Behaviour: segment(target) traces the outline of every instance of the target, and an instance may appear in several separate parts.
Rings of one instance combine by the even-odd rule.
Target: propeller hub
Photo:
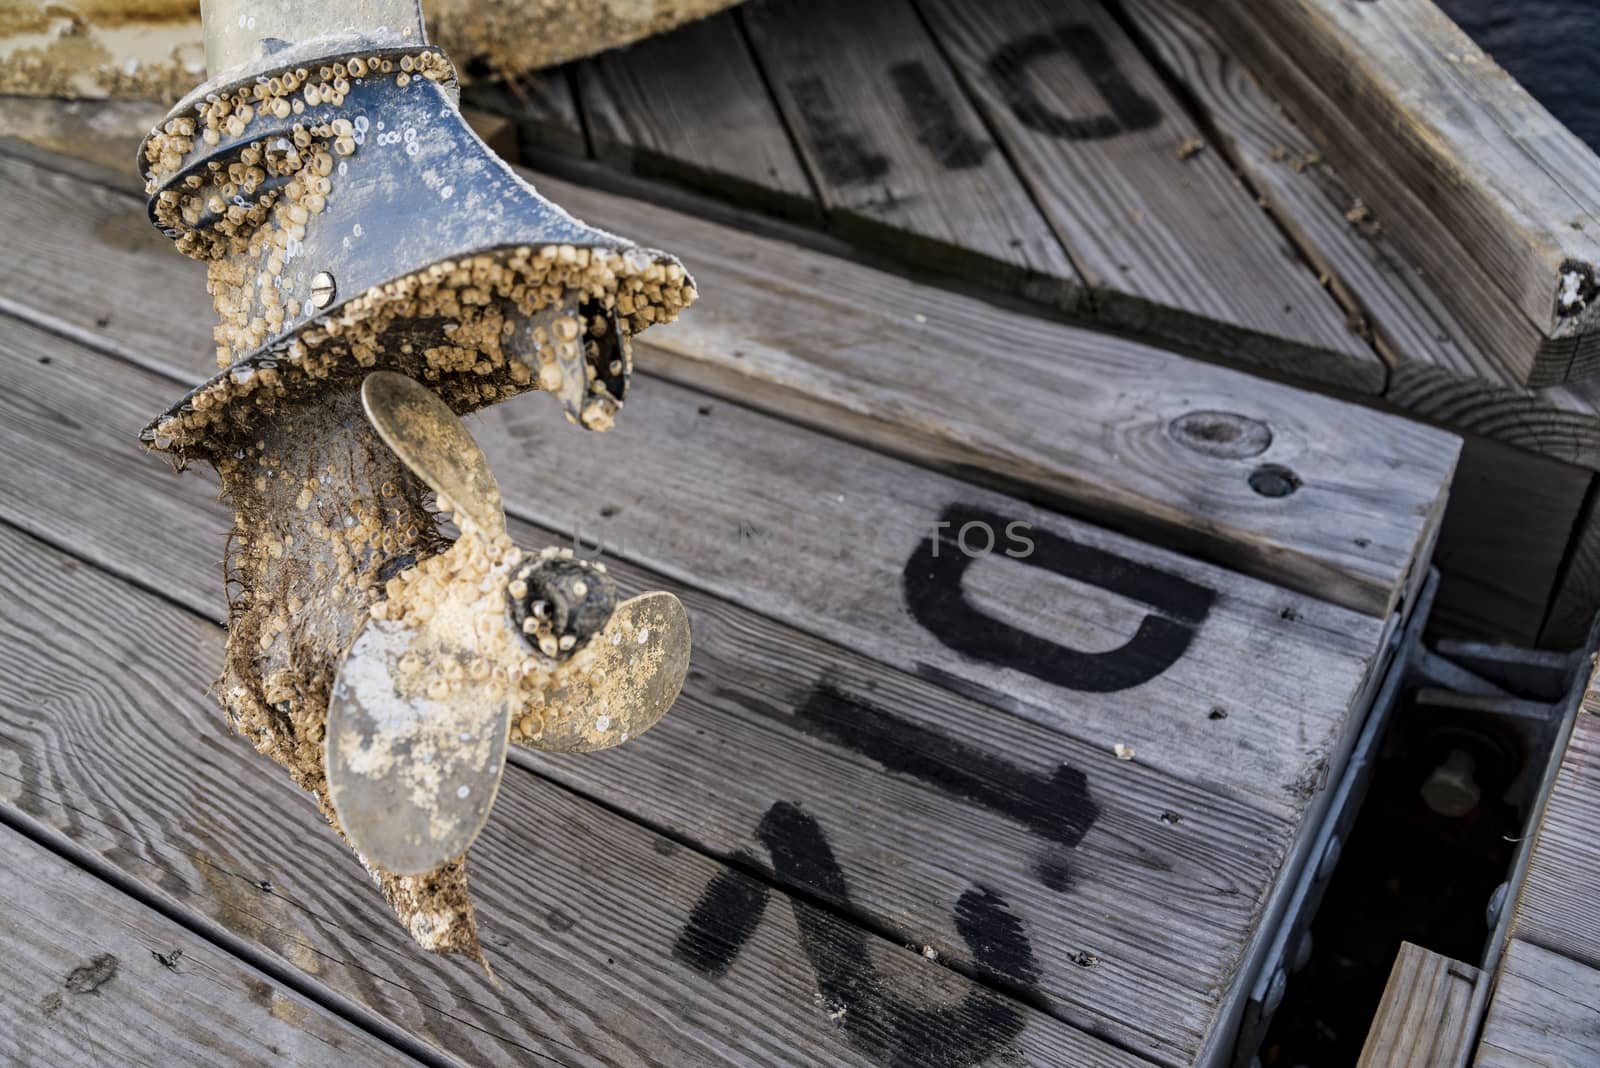
[[[607,625],[618,603],[615,582],[594,563],[568,555],[538,556],[516,569],[506,587],[514,626],[528,644],[550,658],[565,660]]]

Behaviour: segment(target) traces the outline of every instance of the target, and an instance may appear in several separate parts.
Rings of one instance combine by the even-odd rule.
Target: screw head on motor
[[[618,603],[615,582],[591,562],[567,555],[546,556],[538,556],[518,567],[507,584],[507,595],[513,624],[527,643],[548,657],[560,660],[568,657],[607,625]]]

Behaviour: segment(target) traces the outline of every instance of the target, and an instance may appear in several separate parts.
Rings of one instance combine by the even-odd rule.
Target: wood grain
[[[146,100],[92,100],[0,95],[0,139],[16,138],[55,152],[65,152],[99,165],[134,176],[139,147],[146,133],[166,118],[167,108],[163,103]]]
[[[1384,375],[1365,342],[1348,328],[1344,314],[1216,153],[1179,151],[1201,132],[1128,37],[1095,0],[1002,0],[977,6],[953,0],[920,0],[920,8],[1092,291],[1095,315],[1109,322],[1179,346],[1362,392],[1381,393]]]
[[[1360,197],[1224,44],[1210,17],[1186,0],[1121,0],[1121,7],[1151,54],[1202,110],[1219,149],[1249,182],[1304,256],[1315,265],[1391,366],[1385,397],[1404,411],[1461,432],[1472,432],[1570,463],[1600,470],[1600,383],[1592,380],[1535,389],[1520,386],[1496,357],[1456,320],[1441,292],[1458,274],[1430,275],[1409,264],[1393,239],[1385,217]],[[1323,111],[1318,121],[1332,124],[1338,117]]]
[[[1216,5],[1216,24],[1226,40],[1292,111],[1387,226],[1408,257],[1437,280],[1448,307],[1520,384],[1550,384],[1592,372],[1600,351],[1600,303],[1592,299],[1595,264],[1600,262],[1600,160],[1505,73],[1429,0],[1357,5],[1331,0],[1306,0],[1265,6],[1232,1]],[[1558,311],[1558,291],[1568,275],[1585,277],[1583,303],[1568,313]]]
[[[0,1056],[9,1064],[166,1064],[207,1066],[245,1063],[411,1065],[417,1062],[344,1019],[275,982],[256,969],[5,826],[0,826],[0,936],[5,946],[7,979],[0,987],[0,1009],[8,1024],[0,1033]]]
[[[721,982],[677,960],[672,948],[706,885],[730,870],[518,768],[507,769],[491,823],[474,848],[474,884],[483,934],[497,982],[463,962],[423,955],[395,923],[360,867],[281,772],[224,733],[206,688],[223,652],[220,627],[0,526],[0,574],[16,611],[0,619],[0,643],[9,667],[0,685],[0,799],[102,856],[170,905],[206,916],[453,1056],[471,1063],[588,1065],[881,1063],[873,1043],[926,1051],[966,1035],[983,1049],[1013,1048],[1023,1063],[1131,1065],[1138,1061],[901,948],[774,891],[763,921],[751,929],[720,913],[700,917],[706,938],[743,945]],[[825,1012],[801,939],[828,968],[868,961],[846,1007],[868,1011],[892,991],[938,1013],[888,1012],[893,1039],[839,1027]],[[90,604],[116,604],[116,613],[81,611]]]
[[[888,248],[924,268],[942,269],[1022,292],[1066,310],[1077,309],[1082,289],[1077,272],[953,76],[908,0],[881,0],[865,4],[842,0],[759,0],[742,8],[740,13],[773,92],[829,214],[831,226],[847,237]]]
[[[1477,969],[1407,942],[1401,945],[1356,1068],[1448,1068],[1471,1039],[1473,1030],[1470,1006],[1480,976]]]
[[[1595,968],[1600,968],[1600,849],[1594,828],[1600,808],[1600,695],[1592,682],[1576,721],[1535,841],[1526,878],[1511,921],[1510,936],[1557,952]]]
[[[1351,699],[1372,666],[1382,622],[1212,568],[727,404],[707,405],[705,397],[659,381],[633,399],[624,431],[578,441],[539,404],[505,404],[483,414],[477,432],[513,511],[668,574],[907,671],[923,672],[1105,750],[1119,743],[1138,748],[1142,759],[1187,781],[1260,796],[1270,810],[1299,811],[1315,766],[1347,729]],[[932,562],[934,523],[949,520],[938,546],[948,561],[967,513],[951,509],[971,509],[994,533],[997,549],[977,559],[962,581]],[[1043,563],[1037,567],[1003,555],[1012,522],[1028,524]],[[953,655],[975,614],[988,619],[983,633],[1007,636],[987,653]],[[1235,732],[1216,733],[1203,714],[1218,705],[1236,710]],[[1199,626],[1184,622],[1190,610],[1168,597],[1213,601]],[[1259,676],[1244,681],[1235,670],[1241,657],[1253,657]],[[1155,637],[1182,634],[1182,655]],[[1124,577],[1150,583],[1113,593]],[[553,472],[540,457],[562,455]]]
[[[851,912],[906,944],[932,947],[942,959],[982,972],[957,924],[956,904],[977,883],[1001,895],[1028,934],[1037,972],[1032,995],[1053,1014],[1166,1062],[1184,1063],[1216,1023],[1217,991],[1239,981],[1237,963],[1296,831],[1294,827],[1096,747],[1081,744],[614,558],[610,569],[627,593],[671,587],[689,606],[695,634],[695,657],[684,695],[666,720],[635,744],[580,760],[521,753],[521,764],[725,859],[760,851],[751,836],[775,803],[799,802],[821,822],[849,875],[849,901],[810,881],[778,881]],[[173,388],[169,381],[16,324],[0,351],[0,453],[0,495],[35,503],[0,516],[59,541],[70,550],[210,617],[219,613],[220,575],[216,557],[227,518],[204,475],[173,476],[157,459],[129,447],[132,427]],[[855,721],[882,725],[887,737],[863,743],[838,726]],[[513,521],[517,543],[536,547],[556,534]],[[685,785],[710,779],[716,788],[687,797]],[[43,467],[21,463],[23,455],[49,456]],[[739,776],[722,774],[721,762],[737,761]],[[1221,732],[1232,721],[1206,721]]]
[[[581,104],[597,159],[622,165],[644,176],[658,177],[717,192],[741,202],[803,219],[820,218],[816,193],[734,16],[726,13],[594,58],[574,67]]]
[[[1504,957],[1474,1063],[1479,1068],[1575,1068],[1600,1063],[1600,971],[1531,944],[1513,940]]]
[[[1373,614],[1385,614],[1420,567],[1455,459],[1455,439],[1408,422],[1177,357],[1160,349],[1023,316],[830,257],[536,175],[539,186],[583,217],[682,254],[705,294],[683,321],[642,335],[640,363],[690,383],[997,485],[1293,588]],[[19,160],[0,157],[0,173],[12,195],[0,199],[0,224],[13,226],[18,255],[0,262],[0,292],[61,329],[84,332],[131,359],[207,373],[212,316],[199,265],[175,256],[127,197]],[[1273,437],[1269,449],[1254,453],[1174,436],[1172,420],[1211,409],[1261,421]],[[1288,466],[1302,484],[1289,498],[1266,498],[1251,490],[1248,477],[1265,462]],[[125,277],[146,273],[162,282],[163,306],[138,306],[121,297]],[[28,222],[52,214],[72,239],[46,237]],[[51,278],[73,277],[81,299],[63,303]]]
[[[681,381],[892,452],[1107,521],[1144,537],[1361,610],[1386,613],[1418,560],[1454,463],[1456,441],[1421,425],[1193,361],[1151,346],[1004,311],[987,303],[558,182],[544,182],[562,201],[681,253],[706,294],[683,320],[642,337],[643,366]],[[1302,484],[1287,498],[1265,498],[1250,487],[1250,475],[1264,464],[1286,464]],[[1270,440],[1259,452],[1249,440],[1264,429]]]

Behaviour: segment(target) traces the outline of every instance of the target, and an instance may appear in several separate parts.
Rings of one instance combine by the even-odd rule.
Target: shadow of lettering
[[[994,147],[990,141],[974,137],[962,125],[950,100],[935,81],[925,65],[917,60],[891,66],[889,75],[907,111],[911,113],[916,139],[942,167],[952,171],[980,167]]]
[[[1038,567],[1137,601],[1162,614],[1146,614],[1133,637],[1116,649],[1095,653],[1082,652],[1038,636],[986,615],[971,604],[962,588],[963,575],[975,558],[950,545],[940,554],[933,539],[921,539],[906,564],[902,576],[903,592],[909,613],[949,649],[979,661],[1024,672],[1053,685],[1084,692],[1116,692],[1151,681],[1181,659],[1214,601],[1215,591],[1158,568],[1138,563],[1037,527],[1030,531],[1036,551],[1015,560],[1019,566]],[[1006,525],[1007,518],[967,505],[950,505],[939,518],[956,530],[970,522]]]
[[[818,166],[830,183],[838,185],[867,182],[882,178],[890,169],[889,159],[871,150],[858,132],[850,129],[839,112],[826,83],[821,77],[812,76],[790,82],[788,88],[797,108],[808,140],[814,151]]]
[[[1033,130],[1066,140],[1086,140],[1110,138],[1124,132],[1152,128],[1163,120],[1157,105],[1137,90],[1117,66],[1102,36],[1092,27],[1085,24],[1065,24],[1051,30],[1018,38],[998,48],[988,61],[986,71],[1006,105],[1019,122]],[[1056,53],[1071,57],[1094,84],[1110,112],[1086,117],[1070,117],[1054,111],[1040,98],[1029,78],[1029,66]]]

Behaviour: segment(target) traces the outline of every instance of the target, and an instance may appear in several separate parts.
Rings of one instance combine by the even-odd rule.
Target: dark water
[[[1600,152],[1600,0],[1436,0],[1439,6],[1570,129]]]

